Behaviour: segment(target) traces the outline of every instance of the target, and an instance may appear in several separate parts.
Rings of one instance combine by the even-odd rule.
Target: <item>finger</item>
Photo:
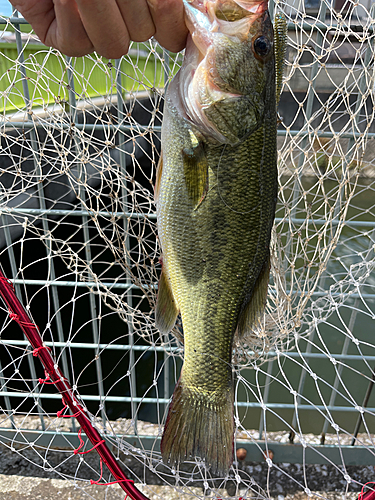
[[[74,0],[36,0],[12,0],[12,4],[25,18],[32,26],[36,34],[45,45],[54,47],[67,55],[74,56],[84,55],[93,51],[93,47],[87,36],[81,21],[76,4]]]
[[[153,36],[155,32],[155,27],[146,0],[117,0],[117,3],[127,28],[131,40],[138,42],[142,42],[147,40]]]
[[[129,34],[116,1],[114,0],[76,0],[82,22],[87,34],[93,45],[95,50],[101,55],[109,59],[114,58],[119,58],[128,52],[130,38]]]
[[[35,32],[43,43],[44,41],[49,27],[55,19],[54,5],[52,0],[11,0],[12,6],[19,11],[26,20],[32,25]]]
[[[75,0],[54,0],[55,13],[56,19],[51,25],[46,36],[46,42],[59,50],[66,55],[71,56],[81,56],[94,52],[94,47],[86,32],[79,13]]]
[[[156,28],[156,31],[154,36],[159,43],[168,50],[174,52],[178,52],[185,47],[186,39],[188,32],[184,19],[184,10],[182,0],[147,0],[148,5]]]

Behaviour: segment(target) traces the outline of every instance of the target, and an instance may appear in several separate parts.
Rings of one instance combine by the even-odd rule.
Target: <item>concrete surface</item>
[[[115,485],[110,487],[91,485],[87,482],[77,481],[75,487],[72,482],[63,480],[0,475],[0,500],[86,500],[90,499],[101,500],[124,500],[124,493],[119,486]],[[203,497],[201,488],[191,488],[178,491],[167,486],[151,485],[145,488],[140,485],[137,485],[150,500],[190,500]],[[311,498],[323,498],[329,500],[356,500],[359,495],[355,493],[331,492],[318,491],[313,493],[309,496],[305,493],[297,493],[284,495],[280,494],[269,498],[273,500],[311,500]],[[244,491],[235,496],[229,497],[225,490],[219,491],[214,495],[210,493],[204,497],[214,500],[237,500],[241,498],[257,498],[250,496]]]
[[[208,498],[219,500],[229,500],[270,498],[276,500],[307,500],[310,489],[310,498],[321,498],[331,500],[356,500],[364,483],[375,481],[375,472],[373,466],[349,466],[344,470],[339,466],[328,465],[274,464],[269,468],[266,462],[260,463],[244,462],[237,472],[241,478],[240,491],[236,490],[237,484],[234,477],[225,482],[218,479],[211,483],[214,493],[209,489],[203,497],[202,483],[191,483],[195,486],[182,489],[181,482],[175,487],[176,477],[167,469],[163,470],[158,466],[159,474],[152,473],[142,459],[129,455],[123,455],[121,461],[128,477],[134,479],[136,484],[143,480],[148,486],[138,486],[152,500],[188,500]],[[83,456],[73,455],[71,450],[55,450],[44,448],[33,449],[27,448],[12,449],[0,445],[0,500],[79,500],[83,499],[104,500],[125,500],[125,494],[117,484],[111,486],[90,484],[90,479],[98,480],[100,468],[99,459],[96,453],[89,453]],[[104,481],[111,477],[104,465],[103,472]],[[245,491],[243,487],[252,483],[252,490]],[[186,469],[184,483],[190,474]],[[167,480],[172,486],[166,485]],[[185,473],[181,470],[181,477]]]

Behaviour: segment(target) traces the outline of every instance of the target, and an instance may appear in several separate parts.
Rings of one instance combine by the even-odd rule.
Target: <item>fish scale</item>
[[[175,464],[195,456],[204,460],[214,473],[226,474],[231,464],[233,456],[233,387],[231,362],[233,338],[237,328],[240,334],[251,333],[263,311],[266,298],[269,270],[269,246],[277,198],[276,108],[274,52],[261,59],[253,54],[247,64],[247,79],[241,68],[236,70],[237,61],[249,56],[249,46],[253,47],[253,37],[263,37],[259,46],[267,48],[273,41],[272,26],[264,6],[267,2],[248,2],[259,5],[259,13],[249,15],[248,39],[227,37],[225,21],[220,20],[219,29],[213,29],[211,49],[196,73],[183,72],[192,60],[199,60],[189,42],[182,68],[170,85],[166,97],[162,134],[162,154],[155,191],[159,236],[163,257],[156,312],[156,324],[163,333],[170,332],[179,311],[182,319],[184,346],[184,365],[171,402],[160,448],[165,462]],[[204,99],[191,115],[184,91],[185,78],[202,78],[202,64],[208,64],[207,75],[197,83],[196,99]],[[230,63],[227,55],[236,49],[243,52]],[[220,12],[224,17],[226,4],[235,10],[236,2],[227,0]],[[220,70],[211,69],[215,60],[220,61]],[[193,10],[188,17],[194,28]],[[221,5],[220,0],[206,0]],[[250,102],[254,112],[248,113]],[[244,14],[242,9],[235,19]]]
[[[272,134],[268,133],[263,142],[264,131],[263,127],[237,148],[223,147],[208,147],[206,151],[209,164],[213,165],[209,177],[209,185],[213,185],[202,204],[194,211],[188,198],[179,185],[176,165],[182,164],[181,159],[164,166],[166,177],[170,168],[175,180],[174,188],[162,190],[159,195],[159,203],[165,207],[166,220],[159,224],[159,235],[163,230],[160,226],[169,228],[161,238],[172,243],[177,241],[174,247],[175,258],[170,251],[168,243],[165,244],[164,255],[168,255],[168,269],[173,268],[170,272],[172,285],[182,316],[185,340],[185,354],[184,375],[197,385],[208,384],[205,368],[196,358],[214,352],[212,362],[223,374],[220,378],[228,378],[227,370],[222,370],[223,363],[230,363],[232,337],[237,324],[239,309],[246,295],[251,289],[258,276],[259,270],[267,255],[277,192],[277,174],[274,167],[276,151]],[[239,203],[238,192],[227,193],[226,185],[232,185],[234,177],[242,198]],[[269,115],[269,133],[275,125],[275,116]],[[264,152],[268,162],[262,166],[259,160]],[[220,163],[226,166],[222,173],[218,172]],[[216,332],[216,336],[206,336],[205,332]],[[183,171],[180,171],[180,180],[183,185]],[[268,191],[268,196],[262,196],[262,190]],[[199,345],[199,349],[192,349],[192,345]],[[196,367],[190,373],[190,365]],[[238,165],[247,166],[239,170]],[[222,312],[215,315],[215,309]],[[252,261],[249,266],[249,254]]]

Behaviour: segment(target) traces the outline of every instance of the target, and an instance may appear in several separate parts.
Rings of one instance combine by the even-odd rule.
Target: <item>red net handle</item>
[[[86,435],[121,487],[132,500],[150,500],[145,495],[136,488],[133,481],[127,478],[114,456],[108,448],[98,431],[94,428],[86,414],[85,410],[74,395],[73,391],[69,382],[60,370],[52,356],[51,351],[44,345],[37,326],[34,324],[21,303],[16,296],[13,285],[4,275],[0,268],[0,293],[9,310],[11,318],[17,322],[26,336],[43,365],[46,373],[53,384],[57,387],[65,402],[75,416]]]

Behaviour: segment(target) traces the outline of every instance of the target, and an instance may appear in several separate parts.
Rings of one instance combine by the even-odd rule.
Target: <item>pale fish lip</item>
[[[267,10],[268,8],[268,0],[262,0],[258,1],[250,0],[235,0],[237,4],[241,6],[243,8],[255,14],[261,14]]]
[[[232,0],[246,10],[252,13],[257,14],[261,14],[268,9],[268,0]],[[204,12],[210,4],[217,4],[224,3],[223,0],[184,0],[186,4],[188,4],[201,11]]]

